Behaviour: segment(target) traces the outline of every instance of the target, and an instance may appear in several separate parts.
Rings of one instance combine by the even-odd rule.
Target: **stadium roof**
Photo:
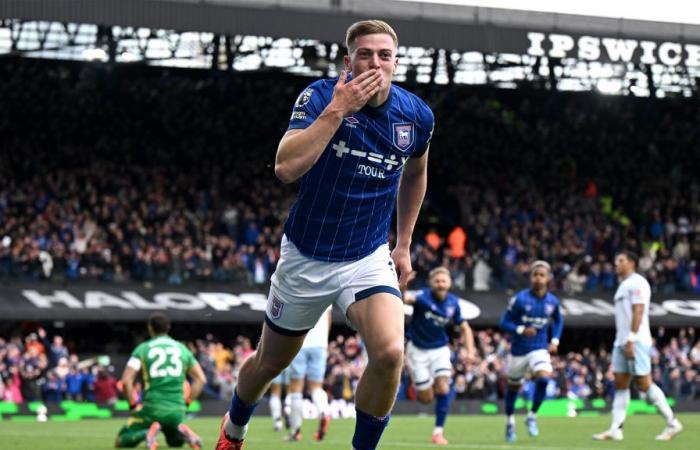
[[[386,18],[399,34],[399,66],[394,80],[424,83],[490,85],[503,88],[516,88],[522,85],[569,91],[597,90],[607,94],[628,94],[640,96],[695,95],[700,91],[700,25],[570,14],[560,12],[533,11],[406,0],[85,0],[1,0],[0,5],[0,55],[82,60],[241,71],[274,70],[310,76],[336,76],[342,65],[344,31],[351,22],[368,18]],[[532,0],[533,9],[548,4],[556,11],[572,7],[547,0]],[[492,0],[497,5],[520,5],[514,0]],[[668,0],[665,16],[681,0]],[[463,3],[485,3],[485,0],[463,0]],[[583,10],[596,13],[588,3]],[[603,0],[590,0],[601,5]]]
[[[368,0],[5,0],[0,3],[0,17],[8,19],[39,20],[110,25],[124,25],[186,31],[204,31],[227,34],[247,34],[312,39],[328,42],[338,41],[348,24],[355,20],[371,17],[391,19],[404,45],[490,52],[522,53],[529,46],[525,34],[530,31],[556,32],[574,35],[589,34],[619,38],[649,39],[655,41],[700,42],[700,25],[658,22],[472,6],[389,0],[380,2]]]

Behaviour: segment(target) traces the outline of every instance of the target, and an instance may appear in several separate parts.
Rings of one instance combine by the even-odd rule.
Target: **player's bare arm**
[[[136,399],[132,398],[133,392],[133,386],[137,372],[135,369],[127,365],[123,372],[121,380],[123,384],[123,392],[129,406],[133,409],[137,403]]]
[[[196,363],[189,369],[188,374],[192,380],[191,387],[191,392],[190,396],[191,400],[197,399],[201,393],[206,382],[206,376],[201,367],[199,363]]]
[[[548,352],[551,354],[557,354],[558,352],[558,347],[560,342],[558,338],[554,337],[553,337],[548,345]]]
[[[308,128],[289,130],[280,141],[277,152],[275,166],[275,174],[283,183],[292,183],[309,171],[319,158],[331,139],[342,123],[343,118],[361,109],[382,87],[384,83],[382,73],[377,70],[370,70],[359,75],[346,84],[347,72],[342,73],[335,87],[332,99],[320,115]]]
[[[644,309],[644,304],[633,304],[632,307],[632,319],[631,332],[628,340],[624,348],[624,352],[626,357],[632,359],[634,358],[634,345],[636,333],[638,332],[643,317]]]
[[[474,361],[476,358],[476,353],[474,336],[473,331],[471,327],[466,320],[461,323],[460,328],[461,334],[464,340],[469,360]]]
[[[397,206],[397,243],[391,255],[400,277],[399,284],[402,289],[407,286],[412,269],[410,254],[411,238],[420,209],[425,195],[427,184],[428,150],[419,158],[412,158],[405,164],[398,191]]]
[[[408,305],[412,305],[416,303],[416,299],[415,295],[409,292],[404,292],[403,291],[402,296],[403,303]]]
[[[412,293],[406,290],[408,286],[406,286],[400,289],[402,296],[402,300],[404,304],[409,305],[414,305],[416,302],[416,296]],[[412,271],[408,276],[407,285],[411,282],[416,278],[416,272]]]

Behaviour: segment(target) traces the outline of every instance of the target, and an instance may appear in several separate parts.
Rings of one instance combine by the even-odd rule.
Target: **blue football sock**
[[[505,395],[505,409],[506,415],[511,416],[514,414],[516,400],[519,392],[508,389]]]
[[[383,432],[389,422],[390,416],[382,417],[376,417],[356,409],[356,421],[355,432],[352,441],[353,448],[357,450],[375,450]]]
[[[238,426],[243,426],[248,423],[258,403],[248,404],[244,403],[238,396],[237,391],[234,391],[234,393],[229,411],[229,420],[234,424]]]
[[[546,390],[549,382],[549,377],[541,377],[536,380],[535,389],[533,397],[533,401],[531,410],[534,414],[537,412],[545,398],[546,394]]]
[[[436,401],[435,406],[435,417],[436,415],[435,426],[438,427],[444,427],[445,422],[449,411],[450,401],[450,394],[437,394],[435,397]]]

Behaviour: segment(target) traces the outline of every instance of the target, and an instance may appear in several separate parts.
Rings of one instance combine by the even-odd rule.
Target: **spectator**
[[[94,383],[94,401],[100,404],[114,405],[118,399],[117,382],[113,375],[103,368],[99,368],[97,371],[96,379]]]

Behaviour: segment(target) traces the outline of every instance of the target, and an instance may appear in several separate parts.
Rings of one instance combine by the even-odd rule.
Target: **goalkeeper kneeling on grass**
[[[134,447],[145,440],[149,450],[154,450],[158,447],[157,436],[162,431],[169,446],[180,447],[186,442],[192,449],[200,449],[202,445],[201,439],[184,423],[186,408],[190,401],[198,397],[206,381],[203,370],[189,349],[184,345],[168,336],[170,321],[168,317],[161,313],[155,313],[148,319],[148,328],[150,339],[135,348],[122,375],[123,391],[132,411],[127,423],[118,433],[114,446],[120,448]],[[143,382],[143,395],[140,404],[134,391],[134,382],[139,370],[142,374]],[[186,379],[188,375],[192,381],[191,389]]]

